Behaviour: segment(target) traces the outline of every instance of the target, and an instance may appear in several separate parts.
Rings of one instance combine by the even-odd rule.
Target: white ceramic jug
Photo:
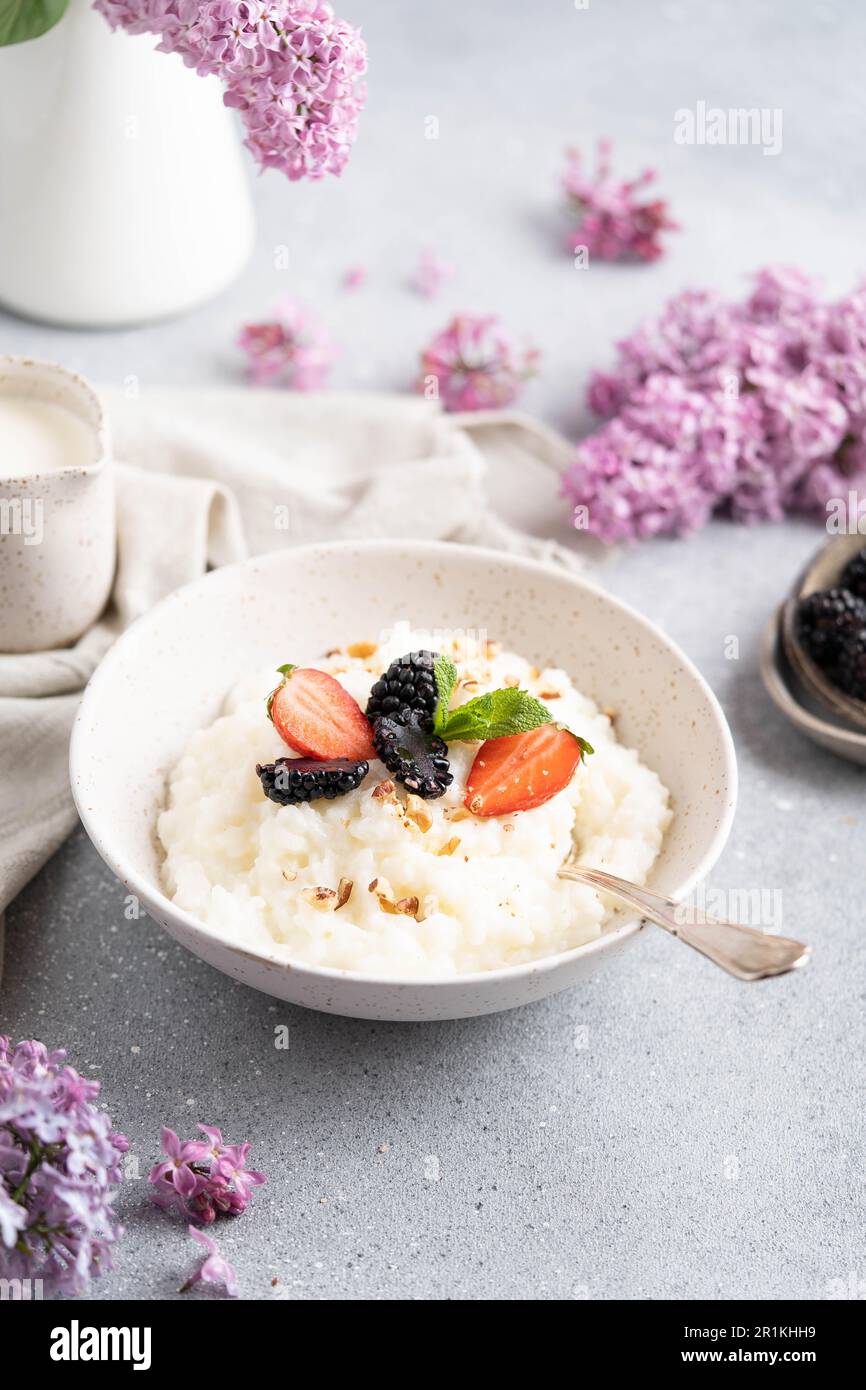
[[[239,138],[216,77],[200,78],[177,55],[155,52],[156,37],[113,32],[87,0],[70,0],[68,11],[54,28],[38,39],[0,49],[0,303],[25,316],[69,326],[114,327],[156,319],[184,311],[223,289],[242,268],[252,249],[255,224]]]

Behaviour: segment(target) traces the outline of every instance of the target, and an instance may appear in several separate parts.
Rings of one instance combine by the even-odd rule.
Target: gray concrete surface
[[[765,699],[757,673],[757,636],[769,610],[823,533],[804,522],[748,532],[717,524],[692,540],[647,546],[610,558],[602,580],[664,625],[701,667],[724,703],[740,753],[741,799],[733,836],[711,885],[744,892],[781,890],[785,929],[814,943],[814,963],[802,975],[757,986],[738,985],[660,933],[645,933],[630,954],[586,987],[517,1012],[469,1022],[410,1027],[336,1019],[293,1009],[234,984],[186,954],[149,921],[126,922],[122,890],[79,831],[10,909],[0,1029],[67,1045],[76,1066],[103,1079],[104,1100],[146,1174],[164,1121],[189,1134],[197,1118],[221,1125],[230,1140],[250,1139],[269,1180],[243,1218],[220,1229],[247,1298],[822,1298],[865,1285],[862,1076],[864,987],[862,772],[801,741]],[[611,341],[677,286],[703,282],[736,292],[746,271],[769,260],[798,261],[842,290],[863,268],[862,15],[854,5],[719,3],[493,3],[448,8],[386,0],[359,0],[346,11],[363,23],[371,50],[371,98],[355,160],[341,183],[292,188],[272,175],[255,183],[261,221],[258,251],[244,278],[218,301],[181,321],[118,334],[61,333],[0,316],[0,350],[55,356],[113,385],[133,373],[142,385],[236,380],[235,328],[290,289],[319,304],[345,348],[334,384],[405,387],[421,342],[457,306],[495,309],[544,347],[546,363],[525,404],[569,432],[586,422],[581,398],[589,367],[607,360]],[[627,168],[653,161],[684,229],[659,267],[575,272],[559,250],[555,182],[563,146],[613,134]],[[128,1178],[118,1201],[127,1227],[113,1272],[93,1288],[95,1297],[171,1298],[194,1264],[183,1226],[149,1207],[144,1179]],[[675,146],[672,111],[698,102],[783,109],[784,151]],[[411,296],[402,283],[426,243],[456,261],[459,278],[432,306]],[[532,527],[567,538],[567,523],[550,489],[533,484]],[[368,287],[350,296],[339,287],[343,270],[359,261],[369,267]],[[512,479],[496,489],[505,511],[518,510]],[[290,272],[274,271],[274,246],[290,246]],[[439,116],[439,141],[424,141],[424,117]],[[289,1049],[274,1048],[278,1026],[289,1026]]]

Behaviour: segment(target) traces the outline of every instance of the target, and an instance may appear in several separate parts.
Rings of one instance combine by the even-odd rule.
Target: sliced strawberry
[[[278,732],[289,747],[304,755],[319,759],[373,760],[377,757],[372,741],[371,726],[359,705],[334,677],[315,668],[283,667],[284,679],[268,700],[268,712]]]
[[[532,809],[545,803],[569,784],[580,762],[583,750],[579,739],[567,730],[549,722],[528,732],[491,739],[482,744],[471,767],[467,783],[465,806],[481,818]]]

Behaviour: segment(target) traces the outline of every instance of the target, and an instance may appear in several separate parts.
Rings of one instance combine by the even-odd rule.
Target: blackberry
[[[256,764],[256,772],[260,779],[265,796],[280,805],[284,806],[309,802],[323,797],[332,800],[357,788],[369,770],[369,763],[363,760],[335,759],[324,761],[311,758],[292,758],[282,757],[272,764]]]
[[[866,700],[866,629],[848,637],[842,646],[837,664],[834,682],[846,693],[860,700]]]
[[[866,600],[866,547],[849,562],[843,571],[840,582],[842,586],[859,598]]]
[[[410,791],[425,799],[433,799],[442,795],[453,780],[447,756],[447,746],[442,739],[432,734],[432,721],[426,714],[403,706],[393,715],[383,715],[376,719],[373,728],[373,739],[378,755],[392,776]]]
[[[371,723],[381,716],[394,716],[405,707],[417,711],[432,718],[436,712],[437,692],[434,675],[434,664],[438,654],[428,650],[419,650],[397,658],[374,684],[371,690],[365,714]]]
[[[797,634],[803,646],[815,662],[824,667],[831,667],[838,661],[845,639],[866,627],[866,601],[843,588],[837,588],[828,591],[813,593],[799,601],[796,618]]]

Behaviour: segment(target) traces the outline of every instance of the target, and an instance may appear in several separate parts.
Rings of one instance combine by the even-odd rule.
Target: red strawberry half
[[[583,749],[580,741],[569,730],[548,722],[528,732],[487,740],[479,749],[469,773],[465,799],[465,806],[479,817],[489,817],[535,808],[545,803],[569,784],[581,760]]]
[[[278,732],[289,747],[306,756],[326,760],[334,759],[371,760],[378,756],[373,745],[371,726],[359,705],[334,677],[317,669],[287,666],[279,668],[284,679],[268,699],[268,712]]]

